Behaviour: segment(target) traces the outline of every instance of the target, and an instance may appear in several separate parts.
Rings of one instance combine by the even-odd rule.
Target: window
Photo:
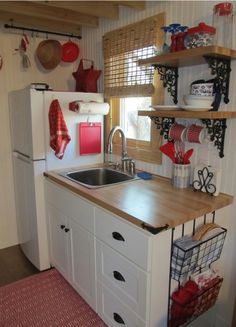
[[[154,91],[153,85],[152,83],[154,70],[152,66],[147,66],[143,67],[138,65],[138,60],[143,59],[154,56],[155,52],[155,47],[151,46],[125,52],[121,54],[110,56],[104,59],[105,72],[104,76],[105,86],[105,95],[113,96],[122,95],[151,95]]]
[[[151,138],[151,121],[148,117],[144,117],[138,116],[138,110],[149,110],[151,103],[151,97],[132,97],[130,98],[120,98],[120,125],[124,131],[127,138],[139,140],[146,141],[150,142]]]
[[[150,162],[161,163],[161,154],[159,150],[160,142],[160,137],[155,124],[147,117],[138,116],[138,110],[148,110],[151,104],[162,104],[164,94],[162,85],[157,77],[153,67],[149,66],[139,66],[138,60],[153,56],[157,47],[161,45],[163,41],[163,33],[161,28],[165,23],[165,14],[161,13],[138,22],[107,33],[103,37],[104,67],[104,93],[106,98],[110,101],[111,107],[110,113],[106,120],[106,141],[109,131],[113,126],[118,125],[122,127],[125,133],[127,140],[128,155],[136,159]],[[115,136],[113,145],[113,152],[117,154],[121,154],[121,144],[118,132]]]
[[[104,71],[104,92],[106,97],[117,96],[150,96],[154,93],[153,80],[154,69],[150,65],[144,66],[138,66],[138,60],[154,56],[156,48],[160,47],[163,42],[163,32],[161,28],[165,23],[165,14],[161,13],[138,22],[128,25],[116,30],[106,33],[103,37]]]
[[[161,139],[160,134],[155,125],[150,119],[149,117],[138,116],[138,110],[146,110],[150,109],[149,106],[153,101],[154,97],[138,97],[124,98],[126,97],[118,98],[112,97],[110,100],[110,113],[106,117],[106,127],[105,140],[107,140],[109,132],[115,125],[121,126],[125,133],[127,142],[127,147],[128,155],[134,159],[160,164],[161,162],[161,153],[159,150],[161,143]],[[113,153],[121,156],[121,141],[119,133],[116,133],[113,139]],[[163,87],[157,88],[158,94],[158,98],[163,96]]]

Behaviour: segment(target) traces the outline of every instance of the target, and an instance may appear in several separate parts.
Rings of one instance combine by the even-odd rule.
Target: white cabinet
[[[86,225],[88,229],[93,228],[94,214],[94,210],[93,206],[76,196],[72,193],[46,180],[47,214],[49,225],[50,250],[51,262],[87,302],[96,311],[95,267],[95,254],[94,235],[84,228]],[[76,199],[79,201],[74,201]]]
[[[142,268],[148,271],[150,270],[150,249],[151,239],[150,234],[146,233],[138,228],[136,228],[124,220],[120,219],[106,211],[96,207],[95,214],[96,218],[95,223],[95,233],[97,238],[98,238],[122,254]]]
[[[171,230],[167,231],[155,236],[100,207],[88,201],[66,189],[46,179],[46,188],[47,214],[49,219],[51,263],[56,267],[78,292],[99,315],[109,327],[125,326],[130,327],[167,327],[168,294],[171,238]]]
[[[120,298],[122,302],[144,320],[147,318],[147,311],[146,305],[150,284],[150,274],[144,271],[130,261],[102,242],[98,241],[96,243],[97,267],[97,279],[101,284],[105,286]]]
[[[169,274],[170,259],[171,231],[167,231],[155,236],[135,226],[115,215],[103,209],[95,207],[95,214],[96,256],[97,272],[98,313],[109,327],[125,326],[130,327],[167,327],[168,298]]]
[[[96,305],[95,282],[95,245],[94,236],[90,233],[84,229],[77,223],[71,219],[69,222],[70,236],[70,249],[72,260],[72,284],[81,296],[89,303],[92,308],[96,310]]]
[[[145,327],[148,325],[143,321],[131,310],[125,305],[122,302],[117,296],[102,284],[98,283],[98,313],[109,327],[116,327],[120,326],[135,327]]]
[[[47,205],[47,214],[49,221],[50,228],[49,230],[50,248],[51,264],[57,268],[66,279],[70,279],[70,272],[69,267],[70,269],[69,248],[69,243],[68,239],[69,235],[68,227],[65,232],[67,224],[67,218],[55,207],[51,205]]]

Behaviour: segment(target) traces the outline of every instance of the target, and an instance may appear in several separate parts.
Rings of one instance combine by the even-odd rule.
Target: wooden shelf
[[[200,119],[207,129],[210,136],[211,141],[213,141],[219,152],[220,158],[224,157],[224,151],[225,129],[227,128],[226,121],[227,118],[236,118],[236,111],[219,112],[211,111],[196,111],[198,112],[180,110],[172,111],[172,110],[166,111],[138,111],[138,116],[148,116],[156,125],[164,139],[169,140],[169,131],[171,127],[175,121],[175,118],[190,118]]]
[[[141,116],[158,117],[163,118],[161,117],[172,118],[186,118],[207,119],[219,119],[236,118],[236,111],[215,112],[213,111],[196,111],[198,112],[192,111],[178,110],[174,111],[172,110],[168,111],[155,110],[151,111],[138,111],[138,115]]]
[[[236,59],[236,50],[215,46],[207,46],[179,51],[171,53],[167,53],[138,61],[138,65],[153,65],[160,75],[160,78],[163,82],[163,86],[166,87],[172,98],[174,103],[178,104],[178,67],[203,64],[203,63],[207,63],[213,75],[216,75],[215,79],[218,85],[218,91],[223,97],[225,103],[229,103],[229,84],[231,68],[231,59]],[[194,118],[202,120],[202,123],[206,125],[211,139],[219,151],[219,155],[222,159],[224,149],[225,129],[227,128],[226,121],[227,118],[236,118],[236,111],[225,112],[211,111],[187,111],[181,110],[173,111],[164,110],[166,111],[139,111],[138,116],[147,116],[154,121],[164,138],[169,140],[169,130],[176,118]]]
[[[184,50],[155,56],[150,58],[138,60],[138,65],[153,65],[157,64],[162,65],[173,67],[180,67],[194,65],[202,64],[206,63],[204,56],[210,57],[230,59],[236,59],[236,50],[234,50],[222,47],[214,46],[209,46],[205,47],[202,47]]]

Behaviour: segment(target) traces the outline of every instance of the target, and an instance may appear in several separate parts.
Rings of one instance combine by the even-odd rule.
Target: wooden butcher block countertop
[[[143,224],[156,228],[167,225],[171,228],[207,214],[231,204],[233,201],[233,196],[221,193],[217,197],[201,192],[194,192],[192,188],[182,189],[174,188],[171,184],[170,180],[162,177],[156,176],[151,180],[144,180],[140,179],[105,187],[94,189],[89,189],[69,180],[55,172],[48,172],[44,175],[51,180],[98,205],[127,220],[143,228]]]

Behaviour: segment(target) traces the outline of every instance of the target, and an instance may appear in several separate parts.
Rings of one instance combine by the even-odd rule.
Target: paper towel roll
[[[107,103],[89,102],[76,101],[69,103],[69,109],[73,111],[77,112],[80,114],[86,114],[107,115],[109,111],[109,104]]]

